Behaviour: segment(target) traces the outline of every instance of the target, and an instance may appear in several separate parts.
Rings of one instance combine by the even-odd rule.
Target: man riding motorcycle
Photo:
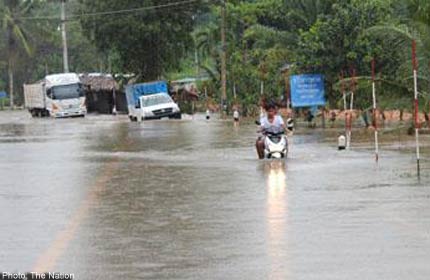
[[[265,132],[276,133],[285,132],[286,127],[282,117],[278,115],[277,108],[274,102],[267,103],[265,108],[266,112],[266,116],[262,117],[260,120],[260,127],[259,132]],[[264,159],[265,141],[264,136],[260,136],[256,142],[256,147],[259,159]]]

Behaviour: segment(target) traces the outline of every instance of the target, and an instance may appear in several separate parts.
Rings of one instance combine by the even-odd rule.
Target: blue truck
[[[151,119],[171,118],[172,119],[181,119],[181,112],[179,107],[172,99],[168,93],[168,86],[166,81],[155,81],[157,82],[144,83],[128,85],[126,88],[126,96],[128,107],[130,121],[141,121]]]

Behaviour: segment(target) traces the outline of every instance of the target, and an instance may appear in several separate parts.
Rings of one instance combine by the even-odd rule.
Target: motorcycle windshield
[[[271,134],[279,134],[283,132],[283,128],[281,127],[269,126],[271,127],[265,127],[264,130],[266,133]]]
[[[281,141],[281,137],[279,136],[269,136],[269,138],[273,143],[277,144]]]

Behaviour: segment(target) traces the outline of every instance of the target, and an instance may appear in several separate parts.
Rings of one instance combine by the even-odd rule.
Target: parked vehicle
[[[33,117],[46,117],[50,116],[55,118],[81,116],[85,116],[87,111],[85,101],[85,96],[83,88],[78,75],[74,73],[65,73],[61,74],[48,75],[43,80],[33,84],[24,84],[24,90],[25,106],[29,111]]]
[[[131,121],[141,121],[151,119],[172,118],[181,119],[181,112],[178,106],[168,94],[168,87],[166,81],[156,81],[158,82],[145,83],[130,85],[126,87],[126,95],[129,113],[129,117]]]

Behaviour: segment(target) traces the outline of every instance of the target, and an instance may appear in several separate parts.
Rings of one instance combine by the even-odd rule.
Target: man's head
[[[276,105],[273,101],[266,103],[266,107],[265,109],[267,113],[267,115],[269,118],[273,118],[277,113],[277,109]]]

